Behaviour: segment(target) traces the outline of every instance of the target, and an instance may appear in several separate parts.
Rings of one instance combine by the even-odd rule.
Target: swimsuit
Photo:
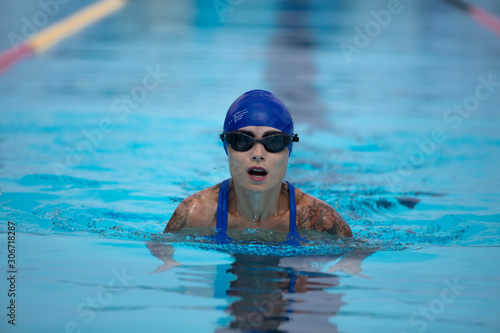
[[[229,184],[231,177],[221,183],[218,200],[217,213],[217,218],[216,227],[217,231],[216,240],[220,243],[229,243],[230,240],[226,233],[227,229],[228,215],[229,189]],[[303,240],[297,232],[296,218],[296,214],[295,191],[294,186],[287,181],[284,181],[287,183],[289,190],[290,224],[290,230],[284,245],[300,245],[300,240]],[[287,269],[289,278],[288,293],[295,293],[295,285],[297,277],[293,269]]]
[[[218,230],[218,233],[224,233],[224,235],[227,230],[228,212],[229,190],[229,184],[231,177],[221,183],[218,200],[216,229]],[[290,228],[289,235],[293,235],[297,234],[296,215],[295,191],[294,186],[289,183],[290,182],[285,181],[287,183],[289,190],[290,223]]]

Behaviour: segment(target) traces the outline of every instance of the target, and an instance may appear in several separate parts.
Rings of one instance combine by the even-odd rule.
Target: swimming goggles
[[[255,143],[261,143],[268,152],[275,153],[283,151],[287,147],[293,142],[299,142],[299,138],[297,134],[292,135],[288,135],[284,133],[271,134],[260,139],[256,139],[255,137],[239,131],[234,131],[220,134],[220,139],[228,145],[237,151],[244,152],[249,150],[253,147]]]

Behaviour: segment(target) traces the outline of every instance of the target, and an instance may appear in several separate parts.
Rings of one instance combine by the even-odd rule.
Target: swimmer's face
[[[281,186],[286,173],[289,155],[287,146],[283,151],[275,153],[268,152],[261,143],[255,143],[250,150],[243,152],[237,151],[229,146],[228,147],[229,167],[231,175],[234,181],[245,188],[253,190],[264,191],[277,186]],[[282,133],[281,131],[271,127],[263,126],[247,126],[238,130],[258,139],[271,134]]]

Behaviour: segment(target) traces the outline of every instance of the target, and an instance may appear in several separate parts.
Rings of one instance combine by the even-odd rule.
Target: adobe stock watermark
[[[354,26],[355,35],[353,38],[352,43],[342,41],[339,45],[339,47],[348,63],[351,63],[353,55],[358,54],[364,49],[370,45],[373,39],[380,35],[381,31],[389,25],[392,21],[393,16],[400,14],[404,8],[399,0],[389,0],[386,5],[386,9],[382,9],[378,11],[372,10],[370,12],[370,16],[374,19],[369,21],[365,24],[363,29],[358,26]]]
[[[212,4],[221,22],[224,22],[228,13],[231,12],[245,0],[214,0]]]
[[[15,46],[27,41],[28,38],[38,32],[49,24],[51,18],[53,18],[59,11],[62,6],[67,4],[72,0],[40,0],[37,4],[40,9],[33,14],[30,19],[24,15],[21,19],[22,25],[20,35],[10,31],[7,35],[7,38],[12,46]]]
[[[87,297],[84,302],[78,304],[75,310],[76,314],[84,321],[79,323],[78,321],[72,320],[65,323],[64,330],[60,333],[81,333],[82,331],[81,325],[84,323],[88,325],[95,320],[96,314],[96,310],[99,311],[105,306],[109,305],[113,300],[113,295],[123,292],[125,288],[129,286],[129,282],[135,279],[135,276],[127,275],[124,267],[122,267],[121,272],[114,269],[111,272],[113,276],[108,282],[107,286],[101,286],[95,297]]]
[[[421,307],[410,315],[408,319],[409,325],[416,328],[416,332],[422,333],[427,330],[430,322],[434,322],[441,314],[443,314],[449,304],[453,303],[467,288],[467,286],[459,284],[458,279],[455,277],[452,283],[448,279],[444,280],[445,287],[441,290],[439,297],[434,298],[427,306]],[[408,333],[407,331],[403,331],[400,333]]]
[[[415,169],[421,167],[425,162],[436,150],[437,145],[444,143],[447,139],[446,129],[439,127],[435,127],[431,132],[428,138],[421,140],[416,139],[415,142],[416,147],[406,156],[399,155],[399,163],[397,172],[385,176],[387,185],[392,185],[400,183],[414,174]],[[492,73],[486,77],[482,76],[477,77],[479,82],[475,88],[474,93],[464,98],[461,103],[455,103],[452,107],[445,110],[442,116],[443,121],[453,130],[460,128],[464,119],[468,119],[480,107],[481,103],[491,97],[497,90],[500,86],[500,81],[494,81]]]
[[[245,321],[241,322],[238,328],[244,329],[248,329],[252,328],[255,329],[263,325],[264,319],[273,316],[277,307],[283,302],[282,297],[282,291],[278,289],[273,290],[269,296],[269,300],[264,300],[260,301],[254,300],[253,304],[258,311],[252,311],[247,314]]]
[[[54,161],[51,165],[55,174],[59,176],[70,174],[73,168],[78,167],[83,161],[85,156],[91,153],[102,144],[105,134],[111,133],[114,129],[114,123],[117,121],[124,121],[129,115],[131,110],[138,108],[139,104],[145,101],[151,92],[158,88],[164,80],[170,74],[161,71],[160,66],[156,64],[156,69],[149,66],[145,67],[146,74],[143,77],[141,83],[136,85],[130,89],[129,93],[121,95],[110,104],[111,116],[102,118],[96,127],[90,130],[85,129],[81,131],[84,138],[77,143],[74,148],[70,147],[66,147],[67,152],[64,163]]]

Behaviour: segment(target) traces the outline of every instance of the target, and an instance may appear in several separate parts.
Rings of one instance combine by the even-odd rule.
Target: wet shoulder
[[[197,200],[202,203],[207,205],[211,205],[214,204],[216,209],[221,183],[217,184],[202,190],[196,193],[185,199],[185,200],[190,198],[193,200]]]
[[[179,204],[163,232],[176,232],[185,228],[207,228],[215,226],[218,199],[220,184],[217,184],[196,193],[186,198]]]
[[[198,192],[187,198],[184,200],[189,200],[189,219],[191,223],[191,227],[211,227],[216,218],[218,199],[220,188],[220,183],[215,185]]]
[[[296,188],[295,191],[297,210],[297,228],[301,229],[322,231],[338,235],[344,237],[352,237],[352,232],[349,226],[341,216],[334,208],[323,201]]]

